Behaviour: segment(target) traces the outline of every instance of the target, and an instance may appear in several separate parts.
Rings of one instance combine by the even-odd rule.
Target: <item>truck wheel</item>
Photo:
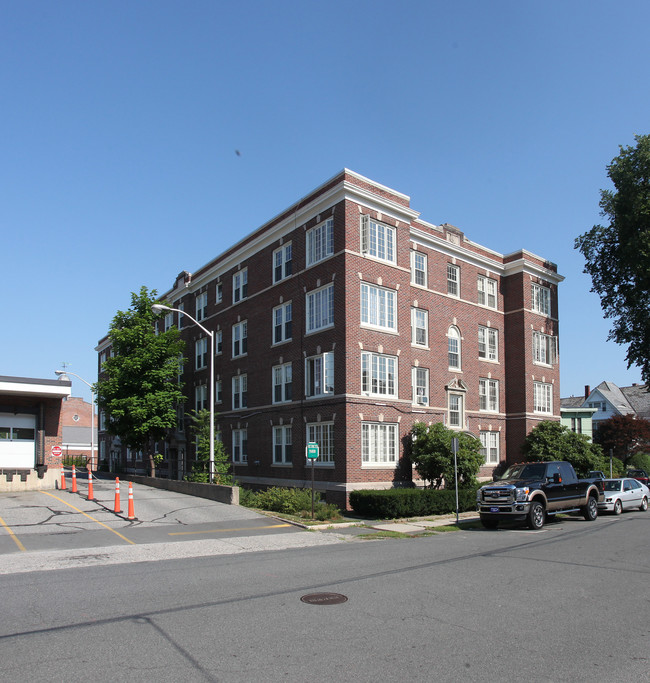
[[[531,505],[528,516],[527,523],[529,528],[533,530],[538,530],[543,528],[545,517],[545,511],[543,505],[535,500]]]
[[[647,497],[644,496],[642,500],[642,502],[639,508],[642,511],[647,511],[648,507],[648,502]]]
[[[617,499],[614,505],[614,507],[613,511],[615,515],[620,515],[622,512],[622,504],[620,500],[621,499]]]
[[[593,521],[597,518],[598,512],[598,505],[597,500],[594,496],[590,496],[586,505],[582,510],[582,513],[585,520],[589,521]]]
[[[496,529],[498,526],[498,520],[481,518],[481,522],[484,528],[489,529]]]

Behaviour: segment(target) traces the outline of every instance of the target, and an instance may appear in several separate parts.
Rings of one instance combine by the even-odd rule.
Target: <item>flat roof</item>
[[[43,379],[7,376],[0,376],[0,395],[27,396],[49,398],[66,398],[70,396],[72,383],[71,381],[56,379]]]

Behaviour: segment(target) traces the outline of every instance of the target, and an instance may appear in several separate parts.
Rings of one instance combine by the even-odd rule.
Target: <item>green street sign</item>
[[[307,458],[312,459],[317,459],[319,456],[319,447],[318,443],[312,442],[308,442],[306,449],[306,454]]]

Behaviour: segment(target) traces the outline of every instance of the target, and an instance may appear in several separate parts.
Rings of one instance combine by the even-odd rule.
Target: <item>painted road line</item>
[[[105,524],[94,518],[90,515],[76,507],[72,505],[66,501],[46,491],[40,491],[40,492],[53,498],[63,503],[79,513],[87,517],[101,526],[115,534],[119,537],[125,541],[130,544],[135,545],[135,542],[127,538],[121,534],[117,531],[111,528]]]
[[[215,529],[200,531],[174,532],[170,532],[167,534],[171,536],[184,535],[193,535],[215,533],[232,532],[256,530],[270,529],[274,528],[289,527],[294,526],[285,522],[284,524],[267,525],[263,526],[253,527],[237,528]]]
[[[21,552],[26,550],[24,546],[11,529],[0,516],[0,524],[5,528],[9,535],[16,544]]]

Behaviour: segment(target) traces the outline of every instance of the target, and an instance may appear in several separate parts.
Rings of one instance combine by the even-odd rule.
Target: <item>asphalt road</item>
[[[548,525],[541,531],[476,529],[417,538],[364,541],[331,533],[299,532],[291,536],[333,539],[327,546],[260,551],[45,571],[19,572],[0,575],[3,615],[0,621],[0,659],[5,680],[36,681],[292,681],[540,681],[647,680],[649,667],[648,582],[650,567],[648,552],[650,514],[635,512],[589,522],[576,518]],[[346,600],[337,604],[309,603],[300,599],[323,591],[343,595]]]

